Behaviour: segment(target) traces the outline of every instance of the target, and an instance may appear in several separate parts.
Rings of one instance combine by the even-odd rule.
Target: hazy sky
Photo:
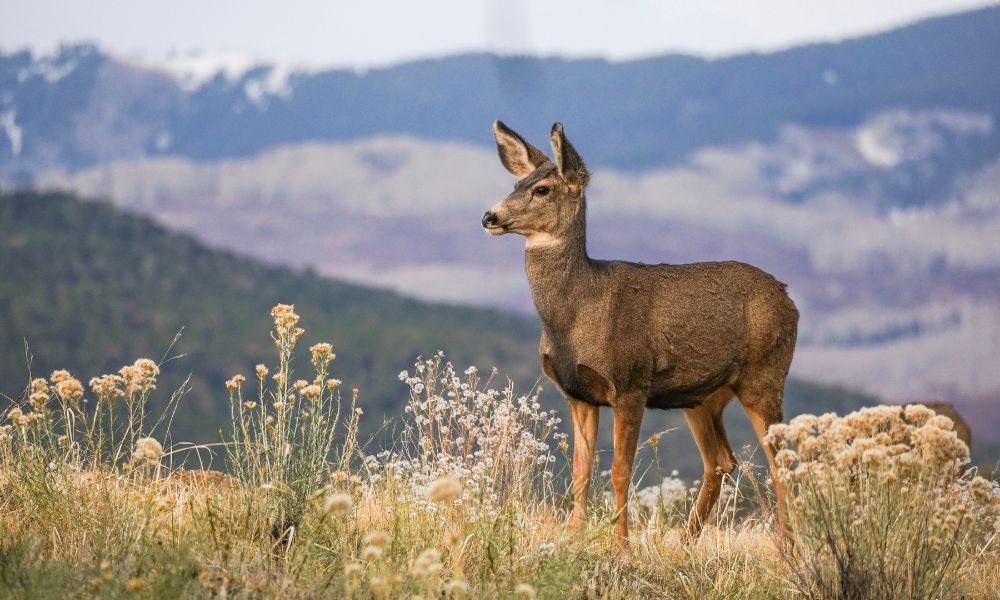
[[[471,50],[511,51],[570,56],[604,56],[618,60],[676,50],[711,55],[780,48],[806,41],[829,40],[876,31],[924,17],[992,4],[973,0],[658,0],[358,0],[352,2],[289,0],[0,0],[0,48],[6,51],[24,47],[46,50],[66,41],[95,41],[105,48],[126,56],[154,58],[197,50],[246,54],[257,58],[278,59],[314,66],[368,66]]]

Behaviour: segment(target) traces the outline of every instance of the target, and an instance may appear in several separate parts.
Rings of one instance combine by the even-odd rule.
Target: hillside
[[[398,416],[409,393],[395,375],[412,365],[413,358],[443,349],[461,367],[474,363],[486,371],[492,364],[514,377],[520,389],[526,389],[541,376],[537,360],[537,324],[532,320],[488,310],[426,304],[384,292],[260,264],[231,254],[209,249],[185,235],[178,234],[99,202],[85,202],[65,194],[20,192],[0,197],[0,391],[16,398],[29,379],[23,341],[30,343],[34,374],[66,367],[83,378],[115,369],[141,355],[159,359],[179,329],[185,332],[172,353],[184,356],[166,363],[157,399],[162,403],[190,372],[192,388],[176,418],[173,437],[178,440],[214,440],[227,412],[223,381],[236,372],[252,374],[253,365],[271,358],[268,311],[277,302],[294,303],[307,331],[304,342],[331,341],[337,354],[335,373],[347,386],[359,386],[368,431],[380,425],[382,416]],[[846,411],[876,400],[846,390],[791,381],[786,392],[786,417],[805,412]],[[679,411],[652,411],[646,418],[646,432],[678,427],[664,438],[663,453],[668,465],[694,477],[701,469],[696,450]],[[753,441],[745,416],[735,406],[727,413],[735,449]],[[562,411],[563,401],[547,389],[543,402]],[[602,435],[610,435],[610,415],[604,416]]]
[[[335,367],[347,386],[358,386],[375,422],[379,413],[393,413],[406,393],[394,375],[418,357],[446,348],[461,363],[503,366],[523,382],[534,381],[535,326],[529,321],[489,311],[422,304],[398,295],[323,279],[315,275],[265,266],[224,252],[210,250],[186,236],[173,234],[143,218],[132,217],[102,203],[84,203],[66,195],[22,193],[0,196],[0,390],[15,397],[28,380],[23,341],[29,342],[35,374],[66,366],[82,378],[116,369],[134,356],[161,358],[178,330],[184,334],[172,353],[185,356],[167,364],[161,398],[178,386],[188,372],[193,373],[189,408],[177,415],[180,438],[211,439],[217,431],[226,408],[223,381],[236,372],[251,374],[255,364],[273,356],[273,345],[268,335],[270,307],[279,302],[294,303],[308,330],[302,342],[333,341],[338,357]]]

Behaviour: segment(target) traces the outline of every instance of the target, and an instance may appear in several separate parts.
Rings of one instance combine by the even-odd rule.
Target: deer
[[[559,122],[550,129],[554,161],[498,120],[492,128],[501,163],[517,180],[512,193],[484,213],[481,224],[490,235],[517,234],[525,237],[525,269],[534,304],[541,322],[540,357],[542,370],[568,402],[573,436],[570,530],[584,527],[599,421],[599,407],[610,407],[613,420],[613,454],[611,476],[616,510],[615,533],[619,547],[628,548],[628,498],[643,415],[646,409],[682,409],[703,459],[704,478],[682,534],[686,540],[697,539],[720,494],[724,477],[738,466],[721,419],[725,408],[734,397],[739,399],[765,452],[775,490],[778,528],[784,537],[788,524],[783,488],[777,473],[775,450],[764,438],[770,426],[783,420],[783,392],[796,341],[798,312],[783,283],[750,264],[732,261],[683,264],[653,264],[593,259],[587,254],[585,192],[591,175]]]

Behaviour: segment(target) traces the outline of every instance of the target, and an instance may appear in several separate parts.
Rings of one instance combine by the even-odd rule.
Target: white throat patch
[[[526,249],[546,247],[561,243],[560,239],[548,233],[542,232],[537,232],[526,235]]]

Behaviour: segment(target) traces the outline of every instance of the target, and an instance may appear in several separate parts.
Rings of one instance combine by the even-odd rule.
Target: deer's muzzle
[[[500,223],[497,215],[492,211],[488,211],[483,215],[482,223],[483,227],[491,234],[496,235],[504,233],[506,229],[505,225]]]

